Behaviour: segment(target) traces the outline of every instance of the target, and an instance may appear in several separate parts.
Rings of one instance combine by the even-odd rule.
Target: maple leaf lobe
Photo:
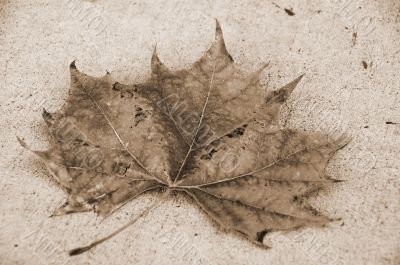
[[[208,51],[188,69],[172,70],[162,63],[154,49],[151,61],[151,76],[142,84],[124,85],[114,81],[109,73],[99,78],[88,76],[78,71],[74,61],[70,64],[71,84],[68,98],[62,109],[54,114],[44,111],[43,116],[54,138],[53,146],[47,151],[34,151],[46,164],[52,174],[68,194],[68,202],[54,213],[58,215],[95,209],[101,216],[107,216],[129,201],[146,192],[164,187],[186,193],[215,221],[224,229],[239,232],[253,242],[260,244],[267,233],[280,230],[286,231],[309,225],[323,225],[331,220],[311,207],[305,199],[308,195],[333,183],[324,173],[325,167],[334,152],[345,144],[344,140],[332,141],[322,134],[300,132],[280,127],[278,120],[279,110],[303,76],[277,90],[266,93],[259,84],[259,78],[267,63],[253,73],[247,74],[238,69],[227,50],[220,25],[217,20],[215,39]]]

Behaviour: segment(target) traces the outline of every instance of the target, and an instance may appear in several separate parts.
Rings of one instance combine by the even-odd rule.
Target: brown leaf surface
[[[53,214],[59,215],[95,209],[101,216],[106,216],[134,198],[150,190],[163,189],[181,191],[189,195],[214,220],[225,230],[237,231],[253,242],[261,245],[265,235],[270,231],[289,230],[309,225],[322,225],[331,221],[310,206],[304,199],[313,192],[329,185],[335,181],[324,175],[325,166],[332,155],[345,144],[346,140],[342,138],[334,142],[322,135],[305,133],[279,127],[278,116],[280,108],[300,81],[300,77],[278,90],[266,93],[259,84],[259,77],[266,64],[254,73],[246,74],[238,69],[226,49],[220,25],[217,20],[215,40],[208,51],[188,69],[174,71],[165,66],[154,52],[151,62],[151,76],[144,84],[124,85],[113,81],[109,73],[100,78],[88,76],[78,71],[74,62],[70,65],[71,85],[68,99],[60,112],[50,114],[44,110],[43,116],[54,138],[52,148],[46,152],[34,151],[46,164],[50,172],[68,194],[68,201]]]

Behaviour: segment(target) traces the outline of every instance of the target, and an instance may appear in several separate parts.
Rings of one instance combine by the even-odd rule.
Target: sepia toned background
[[[309,264],[316,265],[381,264],[396,265],[400,263],[400,1],[382,0],[213,1],[145,1],[111,0],[10,1],[0,0],[0,241],[0,264],[192,264]],[[52,112],[61,107],[68,93],[70,62],[74,60],[81,71],[94,76],[104,75],[107,69],[118,82],[130,84],[145,80],[149,74],[150,58],[155,44],[162,61],[172,68],[178,69],[187,67],[205,52],[214,38],[215,18],[220,20],[228,50],[238,65],[245,71],[253,71],[269,60],[271,65],[264,72],[262,82],[266,90],[274,90],[304,73],[304,78],[282,110],[282,125],[306,131],[322,131],[334,136],[343,134],[352,137],[352,141],[335,155],[327,169],[329,175],[343,181],[330,190],[322,192],[311,200],[314,206],[328,216],[342,218],[323,229],[310,228],[288,233],[275,233],[265,239],[273,248],[269,250],[260,249],[237,235],[223,232],[191,201],[181,196],[173,197],[124,232],[86,254],[69,258],[65,251],[85,244],[114,230],[136,216],[154,200],[157,194],[149,194],[137,199],[103,222],[92,212],[49,218],[51,213],[64,202],[65,196],[55,182],[51,180],[42,163],[18,144],[16,136],[23,137],[34,150],[48,148],[50,139],[41,116],[43,107]]]

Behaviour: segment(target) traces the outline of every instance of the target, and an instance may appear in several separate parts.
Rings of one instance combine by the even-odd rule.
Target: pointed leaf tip
[[[21,137],[16,136],[17,139],[19,143],[23,148],[28,149],[29,149],[29,148],[25,142],[25,141],[20,138]]]
[[[168,71],[168,69],[161,61],[157,53],[157,48],[155,45],[153,52],[151,60],[151,68],[152,72],[158,74],[160,70],[162,72]]]
[[[214,58],[220,55],[223,55],[222,59],[223,58],[228,58],[228,62],[233,62],[233,58],[232,57],[227,50],[225,43],[221,26],[218,20],[216,18],[216,27],[215,38],[211,46],[207,52],[208,56],[211,56],[211,58]]]
[[[248,80],[249,84],[253,84],[254,82],[258,81],[261,74],[269,64],[269,62],[264,64],[261,67],[254,72],[249,75]]]
[[[216,20],[216,34],[222,35],[222,29],[219,21],[216,17],[215,22]]]
[[[333,140],[333,144],[337,147],[337,151],[338,150],[344,147],[351,142],[352,138],[348,136],[344,135],[343,135],[338,138]]]
[[[270,62],[266,63],[265,63],[255,72],[259,75],[269,66]]]
[[[50,111],[49,113],[44,107],[42,110],[42,115],[46,115],[44,116],[50,115]]]
[[[45,120],[49,118],[51,118],[51,114],[52,113],[48,112],[44,107],[42,111],[42,116]]]
[[[160,63],[160,60],[157,54],[157,46],[155,46],[153,50],[152,57],[152,61],[151,59],[152,64],[155,63]]]
[[[225,46],[225,43],[222,30],[220,22],[219,22],[217,18],[216,20],[216,24],[215,35],[215,40],[216,42],[221,44],[221,45]]]
[[[288,91],[288,95],[286,96],[289,96],[297,86],[300,81],[301,81],[304,76],[304,74],[301,75],[283,87],[284,90]]]
[[[295,79],[291,82],[288,84],[292,84],[294,86],[293,88],[297,86],[297,85],[303,78],[305,74],[301,74],[300,76]]]
[[[344,181],[346,180],[334,179],[329,179],[334,183],[346,182]]]

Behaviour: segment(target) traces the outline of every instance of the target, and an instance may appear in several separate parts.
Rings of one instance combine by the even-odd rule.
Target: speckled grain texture
[[[317,264],[400,264],[400,95],[400,3],[394,0],[268,1],[193,1],[91,1],[71,0],[49,1],[1,1],[0,20],[0,138],[1,144],[0,175],[0,264]],[[353,137],[353,141],[333,158],[327,170],[331,176],[345,180],[312,200],[314,206],[330,216],[343,218],[324,229],[306,229],[294,232],[273,234],[266,240],[274,247],[268,251],[256,247],[239,236],[222,232],[191,201],[179,196],[169,200],[126,231],[86,254],[69,258],[65,251],[82,245],[117,228],[138,214],[155,199],[156,194],[149,194],[134,201],[101,224],[94,213],[77,214],[53,218],[47,216],[66,199],[62,191],[49,177],[42,163],[18,145],[15,135],[23,137],[35,149],[47,148],[50,140],[41,117],[42,107],[55,112],[63,103],[69,87],[69,63],[74,59],[82,71],[92,75],[103,75],[107,69],[121,83],[132,83],[144,80],[149,73],[150,56],[156,43],[160,59],[174,69],[186,67],[199,58],[211,43],[214,33],[214,17],[220,20],[229,52],[241,68],[250,72],[269,60],[271,64],[264,74],[263,83],[267,89],[275,89],[303,73],[307,74],[283,110],[282,122],[293,128],[346,134]]]

